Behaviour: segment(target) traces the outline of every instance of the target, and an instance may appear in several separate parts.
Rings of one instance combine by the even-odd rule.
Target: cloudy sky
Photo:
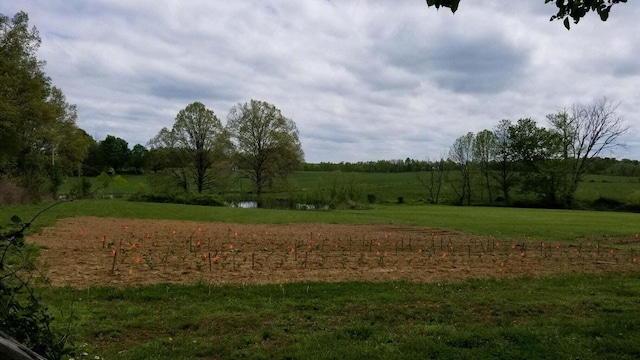
[[[11,16],[21,9],[30,15],[30,25],[38,27],[43,42],[38,57],[48,62],[45,71],[78,109],[78,125],[100,141],[108,134],[126,139],[131,147],[137,143],[145,144],[163,127],[171,127],[178,111],[194,101],[201,101],[225,123],[230,107],[254,99],[270,102],[297,123],[307,162],[363,161],[385,159],[435,159],[446,153],[455,139],[467,132],[493,128],[502,119],[532,118],[546,127],[545,115],[576,103],[589,103],[604,96],[621,104],[618,111],[632,129],[623,140],[628,145],[613,156],[640,160],[640,45],[639,28],[640,3],[615,5],[607,23],[592,14],[567,31],[560,22],[548,22],[556,7],[543,1],[463,0],[457,13],[427,7],[424,0],[239,0],[229,1],[89,0],[21,0],[1,2],[0,13]]]

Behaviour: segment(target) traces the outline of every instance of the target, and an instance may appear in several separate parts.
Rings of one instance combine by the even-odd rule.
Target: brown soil
[[[640,271],[636,252],[586,239],[574,245],[503,239],[477,236],[440,229],[392,225],[351,225],[317,224],[257,225],[223,223],[203,223],[175,221],[82,217],[65,219],[26,240],[43,246],[40,259],[52,284],[82,287],[106,285],[113,286],[152,284],[162,282],[224,284],[253,284],[310,281],[377,281],[402,280],[423,282],[438,281],[452,281],[470,278],[509,277],[526,275],[537,276],[561,273],[619,271]]]

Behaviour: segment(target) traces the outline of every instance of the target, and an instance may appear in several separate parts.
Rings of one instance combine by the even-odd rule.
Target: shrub
[[[82,178],[75,181],[71,186],[70,192],[72,196],[79,197],[85,197],[89,196],[91,192],[92,184],[90,180],[86,177],[82,177]]]
[[[8,178],[4,176],[0,176],[0,205],[4,205],[22,203],[25,199],[25,194],[24,189],[18,186],[14,183]]]
[[[135,193],[129,197],[129,201],[161,203],[169,203],[193,205],[208,206],[225,206],[224,200],[220,196],[212,194],[205,194],[189,195],[185,196],[181,195],[161,194],[157,194]]]
[[[185,199],[186,204],[194,205],[211,206],[223,206],[225,205],[223,200],[220,196],[212,194],[198,194],[196,195],[190,196]]]
[[[57,359],[69,352],[66,348],[65,337],[57,335],[51,331],[50,325],[53,320],[47,309],[36,296],[29,283],[36,273],[32,258],[34,254],[24,242],[24,232],[31,223],[23,224],[20,219],[15,216],[11,219],[12,225],[4,229],[0,228],[0,252],[2,256],[0,260],[0,305],[0,328],[18,342],[23,344],[35,352],[49,359]]]

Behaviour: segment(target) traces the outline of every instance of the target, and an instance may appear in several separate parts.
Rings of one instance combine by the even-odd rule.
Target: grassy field
[[[210,287],[205,284],[192,286],[160,285],[128,289],[92,288],[75,292],[72,340],[88,343],[89,358],[98,355],[108,359],[212,359],[233,358],[266,359],[529,359],[637,359],[640,355],[640,314],[637,310],[640,293],[640,274],[620,275],[569,275],[541,279],[523,278],[508,280],[478,280],[455,283],[446,282],[427,284],[399,283],[304,283],[279,285]],[[68,312],[72,289],[58,288],[44,292],[44,298],[54,309]]]
[[[491,280],[448,281],[445,274],[438,283],[300,283],[279,285],[211,286],[204,284],[189,286],[163,284],[129,288],[40,288],[39,292],[57,319],[55,327],[66,332],[70,328],[71,341],[93,356],[115,359],[279,358],[296,359],[422,359],[426,358],[531,359],[549,358],[612,359],[637,359],[640,354],[640,273],[611,273]],[[74,216],[89,216],[257,223],[391,223],[450,228],[475,234],[570,241],[582,237],[630,236],[640,232],[640,215],[627,213],[419,205],[378,205],[366,210],[307,211],[219,208],[166,204],[133,203],[122,200],[79,200],[58,205],[42,215],[35,224],[36,229],[53,224],[57,219]],[[48,204],[0,208],[0,220],[16,214],[27,220]]]
[[[305,172],[301,171],[293,174],[289,179],[288,184],[277,190],[268,190],[265,196],[276,197],[288,197],[294,193],[299,196],[322,193],[327,194],[336,189],[343,189],[352,187],[359,196],[359,202],[368,203],[367,195],[374,195],[377,204],[396,204],[400,196],[405,204],[423,204],[429,200],[429,191],[419,180],[428,181],[428,173],[350,173],[328,172]],[[576,194],[577,201],[590,202],[602,197],[624,202],[629,202],[635,192],[640,202],[640,178],[630,177],[588,175],[580,185]],[[124,175],[125,183],[112,185],[99,194],[118,194],[129,195],[139,191],[144,191],[149,188],[144,176]],[[230,179],[229,184],[218,190],[232,198],[236,196],[251,198],[251,186],[248,180],[236,180]],[[439,202],[444,204],[453,202],[456,196],[450,183],[445,183],[442,187]],[[487,201],[486,189],[483,194],[478,184],[474,185],[473,196],[479,201],[482,196]],[[63,194],[68,193],[72,185],[78,179],[68,179],[59,192]],[[448,178],[455,179],[458,173],[449,173]],[[514,194],[514,200],[518,200],[521,196]],[[97,186],[95,179],[90,180]]]

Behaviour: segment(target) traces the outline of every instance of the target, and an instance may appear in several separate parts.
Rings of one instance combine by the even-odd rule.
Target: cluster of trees
[[[171,183],[188,193],[194,185],[198,193],[215,188],[217,181],[222,180],[234,172],[238,171],[253,183],[259,200],[265,188],[299,168],[304,160],[304,156],[295,123],[282,115],[281,111],[273,105],[262,101],[252,100],[248,103],[238,104],[230,109],[225,127],[212,110],[207,109],[201,102],[194,102],[178,113],[172,129],[163,128],[149,143],[153,171],[171,179]]]
[[[457,165],[449,159],[444,159],[442,163],[438,160],[420,160],[409,158],[401,159],[353,162],[344,162],[334,163],[330,162],[310,163],[304,163],[302,167],[303,171],[322,171],[327,172],[338,171],[348,173],[355,172],[378,173],[430,172],[435,168],[441,167],[445,171],[457,170]],[[627,159],[618,159],[611,157],[595,157],[589,169],[589,174],[619,176],[640,177],[640,161]]]
[[[124,139],[111,135],[107,135],[105,139],[101,141],[96,141],[92,138],[89,144],[87,156],[83,163],[82,170],[82,174],[86,176],[95,176],[104,172],[109,173],[121,173],[142,174],[144,170],[148,168],[149,156],[149,152],[146,147],[140,144],[135,144],[131,150],[128,144]]]
[[[28,26],[28,14],[19,11],[13,18],[0,14],[0,182],[4,183],[9,182],[24,190],[24,197],[31,199],[39,199],[45,193],[57,191],[67,173],[79,171],[87,154],[90,137],[76,125],[77,114],[75,106],[68,104],[62,91],[54,86],[44,71],[44,62],[37,59],[36,52],[41,42],[38,31]]]
[[[579,184],[592,167],[600,162],[599,155],[620,145],[619,138],[629,129],[622,118],[616,112],[618,105],[602,98],[589,105],[576,104],[572,107],[547,116],[549,128],[539,127],[534,120],[527,118],[518,120],[515,124],[508,120],[503,120],[492,130],[484,130],[476,134],[468,133],[456,139],[449,152],[449,161],[455,163],[460,174],[458,183],[451,183],[457,195],[459,203],[471,204],[473,191],[480,190],[483,198],[485,193],[491,203],[497,198],[509,205],[512,191],[518,190],[523,193],[536,195],[544,206],[571,207]],[[473,181],[474,173],[481,181]]]
[[[220,176],[237,170],[253,181],[258,197],[264,188],[298,168],[304,159],[295,122],[282,115],[279,109],[268,103],[254,100],[233,107],[229,113],[227,126],[223,127],[216,115],[198,102],[189,105],[178,113],[173,129],[162,129],[156,137],[149,142],[150,150],[139,144],[130,149],[126,140],[110,135],[101,141],[96,141],[76,125],[77,115],[75,105],[68,104],[62,91],[54,86],[44,72],[44,62],[37,59],[36,54],[41,42],[37,29],[28,27],[28,14],[19,11],[12,19],[0,13],[0,195],[23,192],[24,196],[13,201],[37,200],[47,194],[55,194],[67,176],[95,176],[101,173],[140,173],[147,168],[170,177],[174,184],[186,191],[194,184],[199,193],[215,187],[215,180]]]
[[[388,160],[382,160],[352,163],[348,162],[333,163],[329,162],[313,163],[305,163],[303,167],[303,171],[330,171],[353,172],[384,173],[396,173],[420,171],[424,171],[430,168],[430,162],[427,160],[418,160],[407,157],[405,160],[400,159]]]

